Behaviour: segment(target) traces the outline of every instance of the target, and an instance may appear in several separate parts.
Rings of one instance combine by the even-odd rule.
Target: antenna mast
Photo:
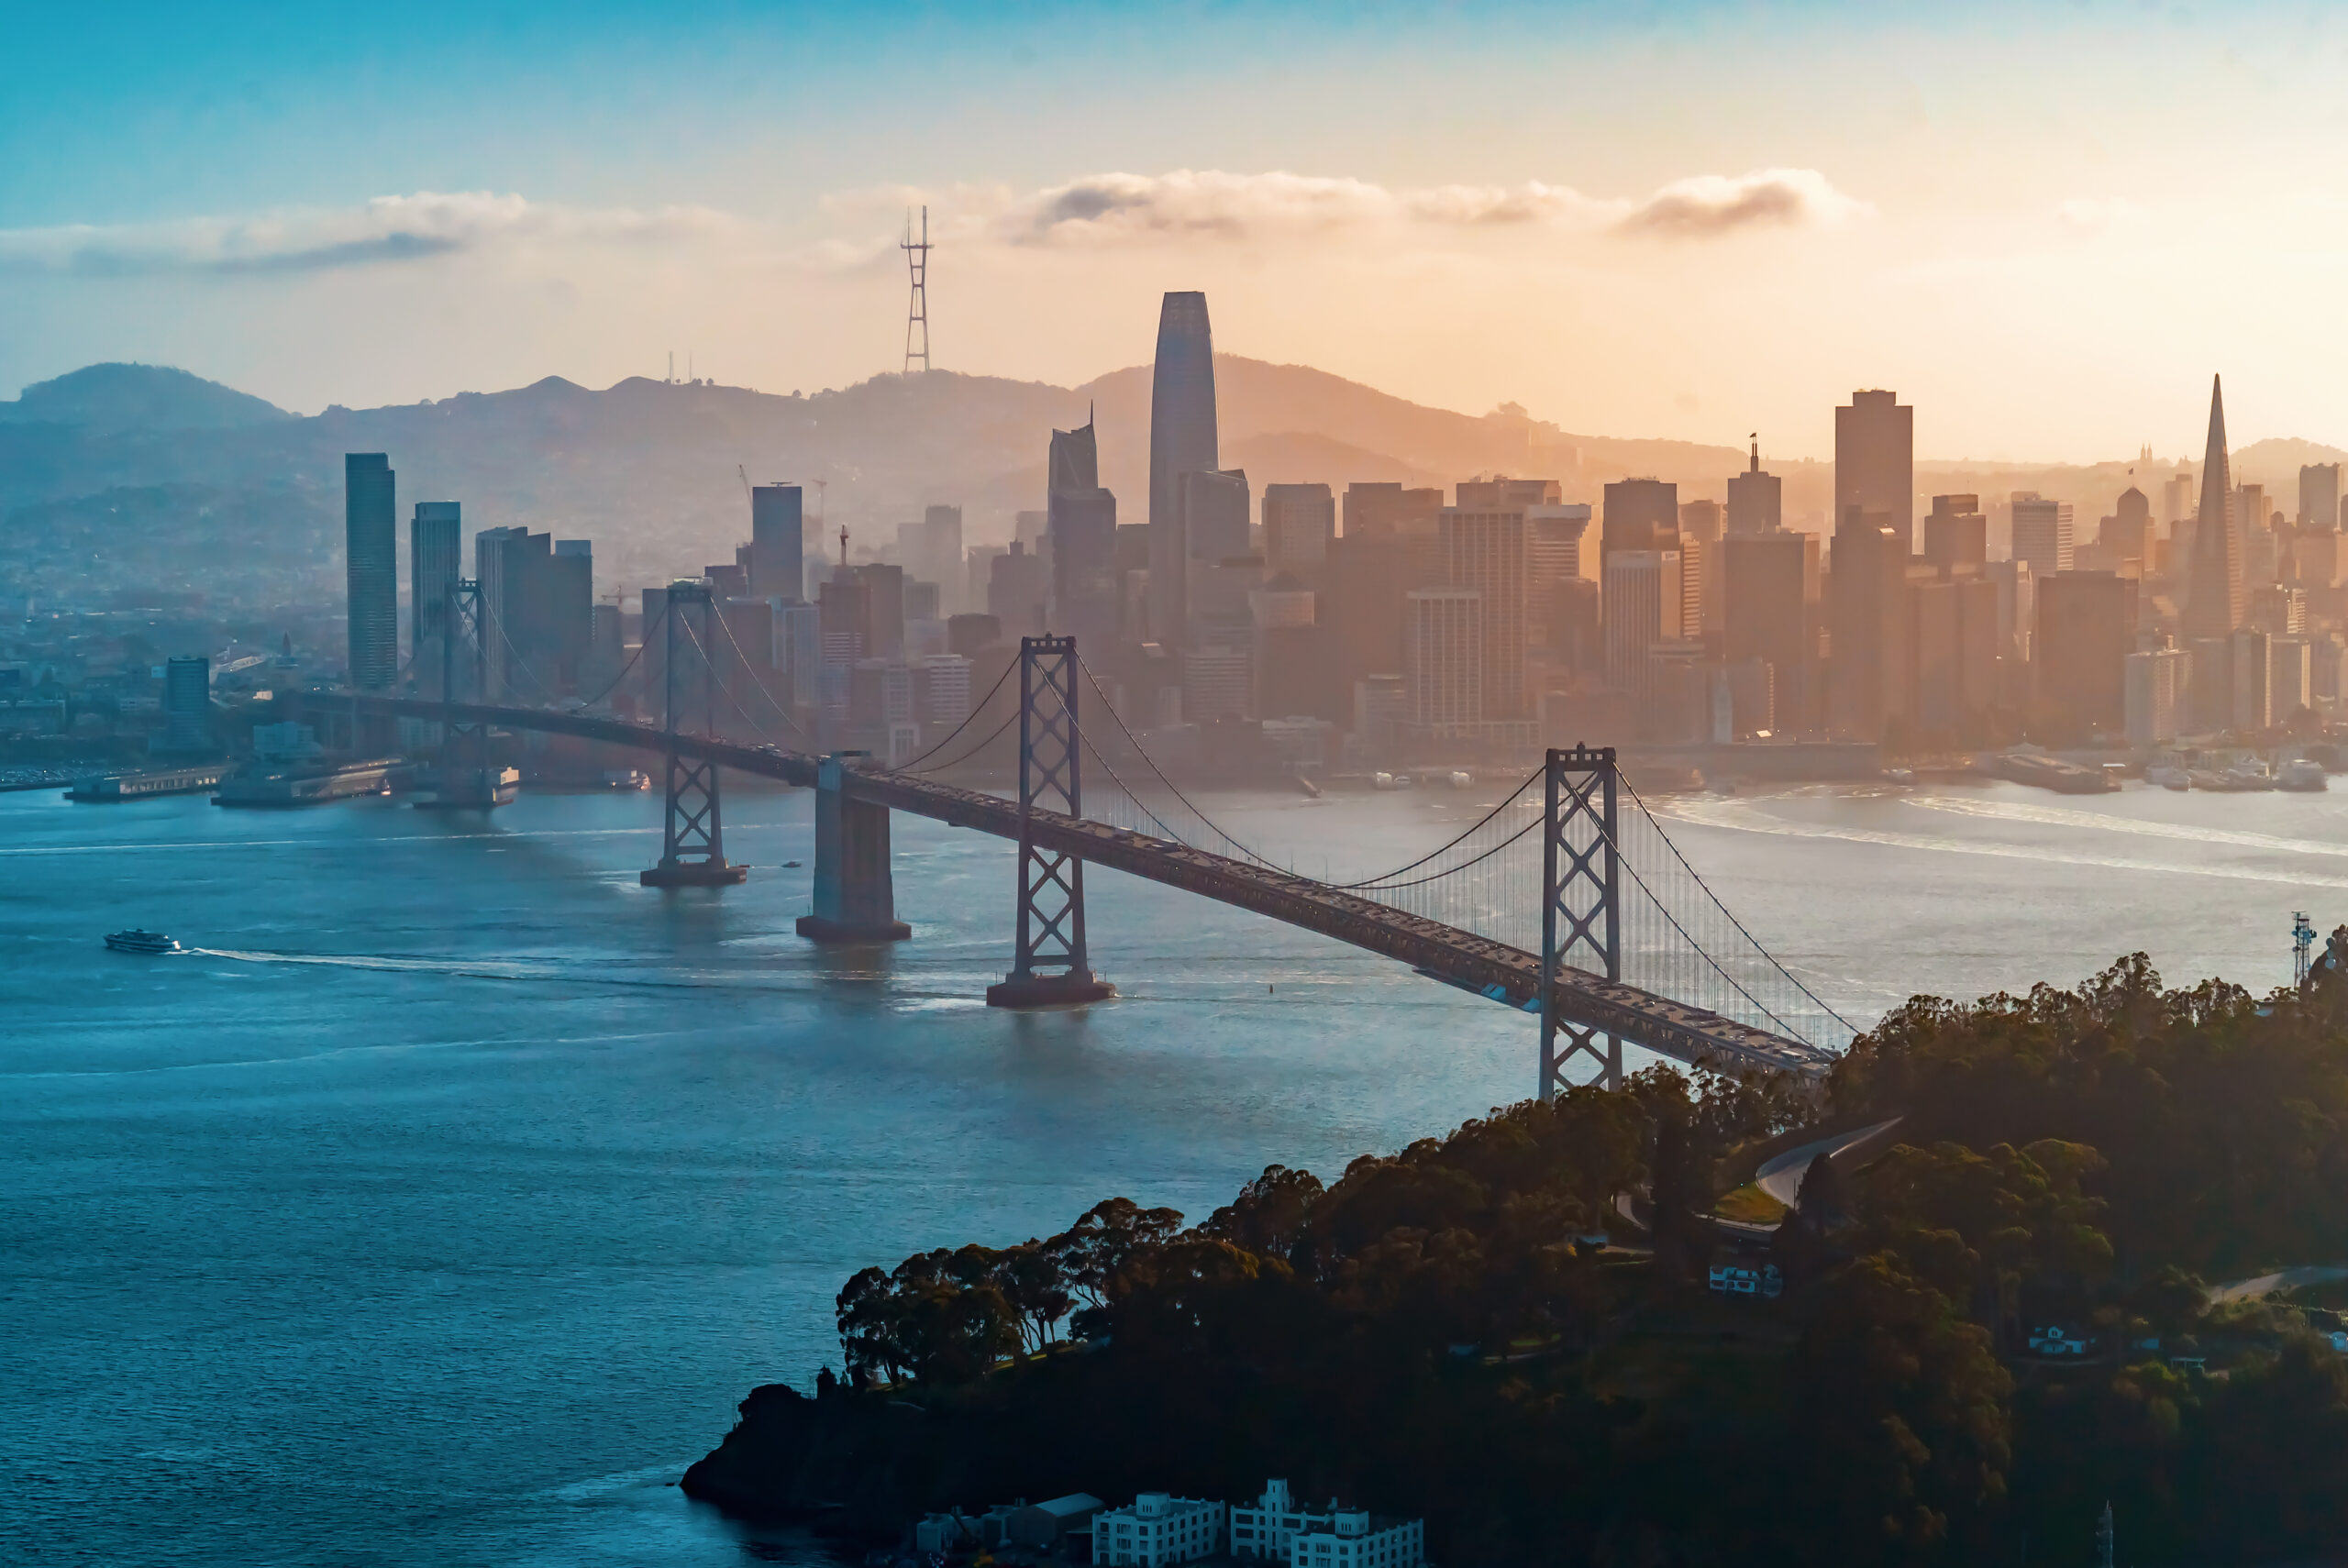
[[[927,238],[926,204],[921,208],[920,240],[914,241],[912,212],[908,210],[905,238],[900,247],[907,255],[911,289],[903,371],[910,374],[917,358],[925,373],[931,369],[925,293],[926,259],[932,247]]]

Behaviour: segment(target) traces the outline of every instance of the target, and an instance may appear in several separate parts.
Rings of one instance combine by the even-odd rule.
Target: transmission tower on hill
[[[925,292],[926,259],[932,244],[927,240],[926,205],[921,207],[920,239],[914,240],[912,212],[908,211],[905,239],[900,245],[907,255],[911,291],[903,370],[910,374],[917,359],[925,373],[931,368]]]

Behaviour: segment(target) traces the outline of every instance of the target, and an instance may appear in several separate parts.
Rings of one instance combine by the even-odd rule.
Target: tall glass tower
[[[1183,535],[1181,480],[1185,473],[1220,469],[1211,329],[1203,292],[1170,292],[1164,295],[1154,367],[1147,525],[1150,569],[1151,638],[1168,645],[1182,639],[1181,612],[1190,550]]]
[[[396,479],[385,454],[346,454],[346,535],[349,683],[361,690],[389,689],[398,675],[397,547],[394,491]]]

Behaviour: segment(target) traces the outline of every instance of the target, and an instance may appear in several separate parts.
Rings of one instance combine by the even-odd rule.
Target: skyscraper
[[[385,454],[346,454],[346,540],[349,681],[357,689],[382,689],[391,686],[398,674],[397,563],[394,474]]]
[[[2302,465],[2299,473],[2299,501],[2298,521],[2302,526],[2320,526],[2335,529],[2339,526],[2342,487],[2342,469],[2339,463]]]
[[[1412,591],[1406,595],[1404,615],[1406,675],[1410,722],[1423,725],[1473,724],[1486,718],[1481,677],[1487,665],[1482,600],[1474,590],[1450,588]]]
[[[411,656],[419,672],[431,671],[434,679],[422,682],[428,694],[438,695],[437,671],[461,571],[461,505],[456,502],[419,502],[415,506],[411,526]]]
[[[2232,488],[2219,377],[2214,376],[2200,495],[2189,565],[2186,574],[2187,597],[2181,618],[2187,638],[2224,637],[2243,624],[2246,601],[2239,520],[2230,516],[2228,502]],[[2198,688],[2205,676],[2198,656],[2194,677]]]
[[[1885,513],[1902,556],[1913,553],[1913,409],[1899,403],[1895,392],[1883,390],[1855,391],[1852,403],[1835,410],[1835,518],[1840,522],[1855,505],[1864,513]]]
[[[1194,548],[1180,539],[1182,525],[1181,477],[1186,473],[1220,469],[1211,327],[1203,293],[1170,292],[1164,295],[1153,371],[1148,513],[1153,636],[1165,643],[1182,637],[1181,587]]]
[[[1759,469],[1756,436],[1753,444],[1749,468],[1744,472],[1731,476],[1727,481],[1725,528],[1727,535],[1746,536],[1772,533],[1782,526],[1782,480]]]
[[[1480,593],[1483,670],[1480,685],[1482,717],[1505,721],[1524,717],[1524,675],[1527,648],[1526,619],[1527,555],[1523,510],[1478,511],[1456,507],[1444,509],[1439,525],[1445,585]]]
[[[780,596],[794,602],[803,598],[805,545],[802,487],[791,484],[754,486],[751,491],[752,528],[749,562],[750,592],[761,596]]]
[[[1854,506],[1846,510],[1833,539],[1831,562],[1829,723],[1844,737],[1871,741],[1882,739],[1886,724],[1905,716],[1906,698],[1911,685],[1906,591],[1907,553],[1885,513]]]
[[[2039,584],[2034,662],[2038,701],[2066,734],[2079,738],[2094,729],[2115,734],[2125,731],[2126,660],[2132,650],[2137,613],[2137,581],[2108,571],[2062,571]]]
[[[1103,659],[1115,641],[1120,613],[1116,509],[1114,493],[1099,486],[1096,428],[1091,422],[1076,430],[1052,432],[1047,461],[1047,525],[1053,584],[1051,623],[1055,632],[1078,637],[1080,651]]]
[[[1779,530],[1763,534],[1732,535],[1722,542],[1725,579],[1731,585],[1724,608],[1723,656],[1730,663],[1756,658],[1766,662],[1771,669],[1776,724],[1796,732],[1814,723],[1817,633],[1822,591],[1819,541],[1815,536]]]
[[[1671,550],[1619,550],[1608,556],[1603,566],[1601,623],[1607,682],[1617,690],[1643,697],[1654,696],[1656,685],[1656,644],[1678,641],[1683,635],[1680,554]]]
[[[2029,562],[2034,576],[2043,581],[2055,573],[2073,570],[2075,552],[2074,508],[2072,502],[2050,501],[2033,492],[2016,492],[2012,497],[2011,558]]]
[[[210,665],[207,657],[172,657],[167,663],[163,709],[165,726],[161,740],[162,749],[183,752],[203,750],[210,745]]]
[[[1329,545],[1335,536],[1336,509],[1334,495],[1327,484],[1267,484],[1261,502],[1267,570],[1289,571],[1306,583],[1318,583],[1325,567]]]
[[[1945,577],[1983,567],[1987,561],[1987,518],[1980,513],[1977,494],[1944,494],[1933,497],[1932,509],[1924,520],[1922,556]]]
[[[1640,550],[1672,547],[1676,541],[1668,539],[1658,542],[1658,535],[1677,533],[1679,518],[1677,485],[1650,478],[1632,478],[1604,485],[1601,518],[1601,554],[1608,557],[1619,549]]]

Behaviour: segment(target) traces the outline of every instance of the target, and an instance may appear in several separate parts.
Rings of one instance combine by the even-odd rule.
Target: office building
[[[172,657],[166,665],[162,711],[164,722],[161,748],[182,753],[207,750],[211,745],[210,719],[210,664],[205,657]]]
[[[1329,547],[1335,536],[1336,503],[1329,485],[1317,483],[1268,484],[1262,495],[1261,511],[1267,570],[1292,574],[1302,583],[1318,584],[1325,569]]]
[[[1756,436],[1753,444],[1748,470],[1728,478],[1724,525],[1727,536],[1752,536],[1774,533],[1783,526],[1782,480],[1759,469]]]
[[[1398,482],[1356,482],[1349,484],[1343,500],[1343,537],[1351,540],[1408,536],[1434,537],[1437,519],[1444,504],[1441,490],[1433,487],[1407,489]]]
[[[1579,503],[1531,505],[1525,508],[1527,635],[1534,646],[1556,651],[1559,629],[1554,623],[1565,584],[1582,581],[1594,594],[1600,573],[1600,530],[1594,525],[1590,506]]]
[[[1855,740],[1880,741],[1889,727],[1904,722],[1911,686],[1910,640],[1906,624],[1908,552],[1884,511],[1866,512],[1855,506],[1846,512],[1833,539],[1831,560],[1829,722],[1836,734]]]
[[[905,572],[900,565],[887,563],[862,563],[851,569],[855,577],[869,586],[865,657],[888,660],[901,659],[903,656],[905,616]]]
[[[1722,508],[1717,501],[1697,500],[1680,503],[1678,523],[1679,545],[1683,557],[1683,624],[1689,637],[1718,635],[1722,628],[1722,558],[1719,547],[1723,532]]]
[[[1170,529],[1154,532],[1150,570],[1152,630],[1155,640],[1195,641],[1201,613],[1191,600],[1202,571],[1211,573],[1231,561],[1252,558],[1249,486],[1244,470],[1196,469],[1182,474],[1177,486],[1178,518]],[[1164,580],[1155,547],[1162,544],[1177,552],[1164,566]]]
[[[2267,633],[2243,627],[2232,633],[2226,640],[2232,701],[2227,726],[2239,733],[2254,735],[2269,728],[2277,717],[2273,705],[2271,640]]]
[[[552,701],[572,688],[593,629],[593,548],[587,540],[565,540],[559,554],[550,536],[518,526],[482,530],[474,536],[481,613],[481,637],[487,700],[539,703]]]
[[[1455,504],[1462,509],[1484,511],[1519,510],[1536,506],[1559,504],[1563,499],[1560,482],[1545,479],[1518,479],[1498,475],[1489,480],[1461,481],[1455,486]]]
[[[1148,510],[1153,635],[1163,642],[1180,639],[1187,622],[1180,601],[1189,561],[1197,551],[1183,538],[1183,475],[1220,469],[1211,328],[1203,293],[1169,291],[1163,298],[1153,371]],[[1242,520],[1244,554],[1246,516]]]
[[[1800,731],[1816,723],[1816,652],[1822,591],[1819,540],[1812,535],[1781,531],[1759,535],[1730,535],[1722,543],[1723,576],[1728,586],[1723,608],[1722,653],[1728,662],[1759,659],[1770,668],[1773,714],[1767,727]]]
[[[1619,549],[1649,551],[1676,545],[1676,541],[1663,536],[1676,534],[1680,521],[1677,486],[1651,478],[1631,478],[1603,487],[1601,518],[1601,557],[1610,557]]]
[[[1923,525],[1923,558],[1945,576],[1982,567],[1987,561],[1987,518],[1980,512],[1977,494],[1935,495]]]
[[[789,701],[797,712],[818,708],[822,699],[822,671],[824,664],[823,613],[819,604],[782,601],[776,621],[774,661],[783,676]]]
[[[2097,541],[2103,566],[2114,569],[2132,559],[2149,571],[2153,539],[2150,500],[2133,485],[2123,491],[2116,502],[2114,514],[2102,519]]]
[[[393,684],[399,671],[395,477],[385,454],[351,453],[345,457],[349,680],[358,690],[382,690]]]
[[[2269,705],[2272,723],[2286,724],[2303,709],[2312,710],[2314,703],[2312,644],[2301,635],[2269,637]]]
[[[1049,622],[1056,634],[1076,636],[1080,650],[1090,650],[1095,659],[1106,657],[1116,643],[1122,612],[1118,564],[1118,525],[1114,494],[1099,484],[1097,440],[1093,424],[1077,429],[1053,432],[1048,457],[1047,523],[1052,580]]]
[[[1225,1508],[1220,1502],[1172,1496],[1163,1492],[1145,1492],[1130,1507],[1099,1512],[1092,1520],[1092,1562],[1103,1568],[1163,1568],[1219,1553],[1224,1546]]]
[[[1600,620],[1606,681],[1614,689],[1644,697],[1655,694],[1657,675],[1652,656],[1657,646],[1683,639],[1681,558],[1678,551],[1624,550],[1609,553],[1603,566]]]
[[[2168,745],[2184,733],[2184,707],[2188,656],[2176,648],[2130,653],[2125,660],[2124,723],[2127,744],[2139,748]]]
[[[922,521],[900,525],[897,531],[897,558],[909,579],[938,585],[942,600],[949,597],[958,605],[963,589],[963,515],[959,506],[938,504],[926,507]]]
[[[1006,552],[990,557],[986,594],[987,614],[995,619],[1008,640],[1044,634],[1050,584],[1045,561],[1027,551],[1023,541],[1014,540]]]
[[[2125,725],[2125,661],[2134,644],[2137,581],[2109,571],[2063,571],[2039,582],[2035,665],[2038,701],[2066,735],[2081,739],[2093,733],[2121,734]]]
[[[1452,507],[1440,513],[1439,535],[1445,587],[1474,591],[1480,595],[1483,668],[1479,698],[1484,719],[1518,719],[1524,716],[1524,672],[1527,648],[1525,519],[1523,510],[1479,512]]]
[[[1249,648],[1244,646],[1209,646],[1183,649],[1180,656],[1181,717],[1192,723],[1205,723],[1226,719],[1241,719],[1249,716],[1254,674]]]
[[[541,645],[563,690],[575,689],[593,638],[593,562],[592,540],[557,539],[543,567],[538,591],[542,599]],[[763,636],[752,646],[763,653],[769,640]]]
[[[780,596],[788,601],[800,601],[806,595],[805,570],[808,549],[801,485],[770,484],[751,488],[751,536],[748,573],[749,591],[762,597]]]
[[[1487,632],[1481,594],[1472,589],[1454,588],[1412,590],[1405,597],[1405,678],[1409,699],[1409,722],[1417,725],[1456,725],[1480,723],[1486,715],[1483,684]]]
[[[2340,525],[2342,485],[2341,465],[2337,463],[2302,465],[2299,471],[2298,524],[2303,527],[2320,527],[2336,530]]]
[[[2228,504],[2232,492],[2220,381],[2213,376],[2210,420],[2198,507],[2196,514],[2190,557],[2184,572],[2186,598],[2182,610],[2182,627],[2189,639],[2223,638],[2243,624],[2246,604],[2246,587],[2239,528]],[[2201,689],[2202,673],[2198,649],[2194,675],[2197,691]]]
[[[450,630],[462,569],[461,503],[450,501],[416,502],[411,521],[411,657],[419,683],[429,694],[437,696],[444,638]]]
[[[1881,513],[1896,535],[1900,557],[1913,553],[1913,410],[1888,390],[1855,391],[1851,404],[1836,408],[1835,427],[1834,516],[1840,521],[1855,507],[1863,513]]]
[[[2012,558],[2029,563],[2035,577],[2043,581],[2054,574],[2075,569],[2074,511],[2072,502],[2047,500],[2030,491],[2012,495]]]

